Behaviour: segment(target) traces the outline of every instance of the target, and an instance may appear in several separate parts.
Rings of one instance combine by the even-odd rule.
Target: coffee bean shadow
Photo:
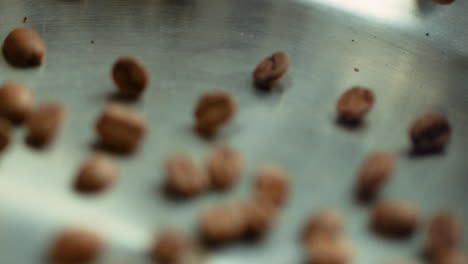
[[[290,88],[292,83],[291,78],[287,77],[285,77],[285,78],[277,83],[270,87],[264,87],[256,85],[253,81],[249,80],[251,88],[254,90],[254,94],[258,97],[265,97],[269,96],[273,94],[282,94],[286,91],[289,86]]]
[[[423,15],[427,15],[433,12],[435,7],[435,6],[432,2],[432,0],[414,0],[418,9],[419,13]]]
[[[365,120],[356,120],[352,121],[343,119],[338,116],[336,116],[335,119],[335,124],[340,127],[350,131],[360,131],[364,130],[367,126],[367,124]]]
[[[428,151],[423,151],[417,150],[413,148],[408,148],[410,149],[406,150],[406,156],[410,159],[421,159],[425,158],[441,156],[445,154],[445,149],[436,149]]]
[[[49,145],[48,142],[40,141],[42,140],[37,140],[31,137],[25,137],[24,141],[27,146],[32,149],[38,151],[42,151],[48,148]]]
[[[412,231],[408,232],[392,232],[384,230],[380,230],[374,226],[370,226],[372,232],[380,238],[388,241],[397,242],[407,241],[410,240],[415,232]]]
[[[114,102],[128,104],[136,103],[137,102],[139,98],[137,97],[132,97],[124,96],[116,91],[115,92],[111,92],[107,94],[107,101],[112,102]]]
[[[101,142],[97,140],[90,143],[89,146],[91,150],[97,152],[101,152],[105,153],[122,157],[125,157],[133,155],[136,152],[134,151],[121,150],[113,148],[101,143]]]
[[[234,123],[229,124],[224,127],[223,127],[217,131],[201,131],[198,129],[193,125],[188,126],[184,126],[184,130],[188,133],[189,133],[209,144],[221,142],[225,142],[230,138],[234,137],[235,135],[240,133],[241,129],[241,127],[238,123],[232,122]]]
[[[164,200],[177,204],[186,203],[196,198],[196,196],[190,196],[182,195],[170,189],[168,185],[165,183],[160,184],[156,185],[156,192],[160,195],[161,195]]]
[[[374,193],[368,193],[360,191],[356,188],[355,187],[352,193],[353,198],[356,203],[362,206],[370,206],[374,204],[378,199],[378,194]]]

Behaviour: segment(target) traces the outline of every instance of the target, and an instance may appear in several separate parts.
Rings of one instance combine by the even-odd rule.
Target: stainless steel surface
[[[0,35],[2,39],[27,16],[26,25],[39,31],[49,50],[43,67],[30,70],[14,69],[0,58],[0,82],[10,79],[21,81],[30,87],[37,102],[60,101],[68,107],[68,118],[56,142],[46,151],[33,151],[23,143],[23,128],[16,129],[14,145],[0,156],[0,263],[19,264],[42,263],[49,242],[59,228],[71,224],[95,225],[110,243],[101,263],[146,263],[145,250],[154,233],[170,224],[193,233],[199,209],[212,202],[246,197],[250,194],[253,169],[259,164],[273,162],[286,166],[294,176],[293,192],[273,231],[266,240],[256,245],[237,244],[211,254],[208,263],[298,263],[302,257],[297,235],[305,216],[318,208],[329,206],[340,208],[347,216],[347,236],[357,247],[357,263],[381,263],[389,258],[417,255],[422,240],[422,229],[412,240],[397,242],[381,239],[370,233],[365,225],[369,209],[354,202],[351,193],[355,169],[366,153],[380,148],[399,152],[399,164],[393,179],[383,192],[383,197],[401,197],[415,202],[426,216],[440,208],[452,208],[468,221],[468,172],[467,154],[468,109],[468,1],[460,0],[449,6],[438,6],[424,0],[139,0],[40,0],[0,0]],[[151,72],[151,84],[142,101],[131,106],[144,113],[148,121],[149,133],[144,145],[135,156],[118,157],[121,175],[116,185],[107,193],[91,197],[77,195],[70,188],[76,169],[89,152],[94,138],[93,123],[114,89],[109,73],[112,62],[123,53],[140,56]],[[226,194],[210,193],[180,204],[165,199],[157,189],[162,179],[161,162],[169,152],[186,151],[201,159],[214,143],[202,140],[190,131],[192,108],[199,94],[215,88],[229,90],[239,102],[239,113],[216,141],[226,141],[239,148],[247,156],[248,166],[238,187]],[[428,109],[444,112],[453,124],[454,134],[448,150],[442,155],[420,158],[409,158],[406,131],[410,121]],[[334,123],[334,101],[343,90],[354,84],[369,86],[376,92],[377,102],[361,130],[345,130]],[[291,68],[282,91],[266,95],[257,94],[251,87],[251,70],[259,60],[277,49],[287,51],[291,57]]]

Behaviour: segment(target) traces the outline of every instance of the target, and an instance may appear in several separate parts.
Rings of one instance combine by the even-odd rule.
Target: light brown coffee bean
[[[281,206],[285,201],[287,197],[289,192],[290,178],[289,174],[281,168],[274,165],[267,165],[259,168],[255,175],[255,193],[257,198],[264,201],[269,202],[276,206]]]
[[[434,3],[445,5],[450,4],[454,2],[454,0],[433,0]]]
[[[336,110],[340,121],[345,122],[357,122],[361,121],[364,116],[370,111],[374,103],[375,99],[374,93],[370,89],[363,87],[358,86],[354,86],[343,93],[338,99],[336,105]]]
[[[104,241],[98,234],[93,231],[81,228],[72,228],[60,232],[52,244],[49,252],[49,256],[52,262],[58,264],[75,264],[88,263],[97,259],[101,253],[104,247]]]
[[[206,242],[218,244],[232,241],[241,237],[245,233],[246,227],[246,219],[242,209],[238,206],[222,204],[224,205],[219,205],[213,206],[202,211],[199,222],[199,226],[202,238]]]
[[[316,240],[335,240],[342,236],[343,230],[343,222],[344,222],[342,214],[336,210],[332,209],[323,209],[311,215],[307,221],[303,233],[303,243],[309,244]]]
[[[382,187],[390,178],[394,168],[395,164],[395,159],[393,153],[387,152],[376,152],[369,155],[363,162],[360,167],[358,171],[357,178],[356,187],[359,194],[368,197],[373,197],[379,192]]]
[[[246,224],[246,229],[245,231],[247,236],[256,238],[264,236],[273,224],[276,214],[276,208],[272,204],[263,202],[255,199],[250,200],[245,202],[241,205],[244,211]]]
[[[220,189],[225,190],[232,187],[237,181],[244,167],[244,158],[237,150],[225,145],[214,148],[207,158],[206,162],[206,166],[207,172],[209,176],[213,187]]]
[[[462,239],[463,230],[461,220],[453,212],[447,211],[441,211],[436,214],[433,217],[430,221],[427,233],[426,240],[426,251],[429,257],[432,258],[445,254],[452,251],[456,251]]]
[[[59,103],[46,103],[39,106],[32,111],[27,120],[27,129],[26,142],[30,145],[36,147],[42,147],[50,143],[56,135],[60,129],[62,125],[63,121],[65,117],[65,109],[63,105]]]
[[[176,194],[184,196],[194,196],[199,194],[208,190],[210,183],[209,178],[205,171],[199,167],[191,157],[185,154],[173,154],[167,159],[165,164],[166,176],[166,186],[168,190]]]
[[[2,118],[0,118],[0,152],[4,151],[10,144],[11,140],[11,125],[9,121]]]
[[[115,83],[118,89],[120,95],[128,98],[135,99],[141,96],[145,90],[148,84],[149,80],[148,73],[144,64],[134,57],[125,56],[117,59],[113,66],[112,71],[112,76]]]
[[[33,108],[33,99],[31,94],[29,90],[25,86],[20,83],[12,81],[8,81],[0,85],[0,116],[5,118],[9,120],[14,123],[19,123],[27,119],[28,115],[32,112]]]
[[[371,225],[375,231],[383,235],[393,237],[405,237],[411,235],[419,225],[420,221],[420,216],[417,208],[409,202],[397,200],[387,200],[383,201],[380,201],[373,209],[370,220]]]
[[[94,193],[102,191],[109,187],[115,181],[118,176],[118,169],[111,158],[104,154],[94,154],[83,163],[80,168],[74,182],[74,189],[79,192],[88,193]]]
[[[123,105],[115,103],[112,103],[107,105],[96,122],[96,131],[98,136],[98,140],[101,145],[112,151],[118,152],[129,153],[135,151],[139,146],[143,140],[146,133],[146,124],[144,118],[139,113],[135,112]]]
[[[43,41],[39,35],[33,30],[31,28],[21,27],[22,28],[17,28],[10,32],[4,41],[2,50],[5,58],[11,65],[18,67],[26,67],[37,66],[41,64],[46,53],[46,49]]]
[[[257,88],[264,89],[270,89],[287,73],[289,66],[289,59],[288,55],[284,52],[275,52],[270,56],[262,60],[256,67],[253,72],[253,77],[254,83]]]
[[[189,242],[187,238],[181,233],[177,231],[173,230],[165,230],[159,235],[153,243],[150,250],[150,255],[155,263],[168,264],[182,263],[183,256],[187,250],[189,246]]]
[[[194,111],[195,124],[195,128],[199,133],[204,134],[212,134],[223,125],[230,121],[234,115],[237,107],[235,102],[231,95],[226,92],[222,91],[212,91],[204,94],[199,98]]]
[[[308,263],[313,264],[343,264],[352,263],[353,257],[353,251],[351,245],[347,242],[341,239],[335,240],[322,239],[318,239],[312,243],[308,244],[306,253],[308,259]]]
[[[451,134],[451,127],[447,119],[442,115],[438,113],[427,113],[417,119],[412,123],[410,127],[409,132],[410,139],[412,143],[414,151],[422,153],[433,152],[437,152],[443,150],[449,141]]]

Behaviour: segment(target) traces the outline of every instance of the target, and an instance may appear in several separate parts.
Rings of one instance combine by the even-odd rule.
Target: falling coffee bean
[[[270,89],[287,73],[289,66],[289,59],[288,55],[284,52],[275,52],[270,56],[261,61],[256,67],[253,73],[253,77],[254,83],[257,88],[264,89]]]
[[[112,151],[124,153],[130,153],[136,150],[143,140],[146,133],[146,126],[144,118],[139,113],[135,112],[123,105],[115,103],[112,103],[107,105],[96,122],[96,129],[99,144]]]
[[[165,164],[166,176],[166,188],[173,193],[179,195],[188,197],[197,195],[205,191],[209,188],[209,178],[205,171],[199,167],[191,157],[185,154],[173,154],[167,159]]]
[[[159,235],[153,243],[150,249],[150,255],[155,263],[168,264],[177,264],[182,263],[183,256],[185,252],[189,246],[189,242],[187,238],[181,233],[177,231],[173,230],[165,230]]]
[[[221,126],[230,121],[230,120],[234,115],[236,111],[236,103],[230,94],[222,91],[212,91],[204,94],[199,98],[194,111],[195,124],[195,128],[200,134],[205,135],[211,135],[215,133]]]
[[[449,141],[451,133],[451,127],[447,119],[442,115],[438,113],[427,113],[420,117],[411,124],[409,131],[409,136],[413,146],[413,151],[420,153],[437,152],[443,150]]]
[[[412,234],[418,226],[420,222],[420,218],[418,210],[414,205],[405,201],[395,200],[386,200],[378,203],[373,209],[370,220],[370,224],[376,232],[389,237],[406,237]]]
[[[374,93],[369,89],[364,87],[356,86],[347,90],[341,95],[337,101],[336,105],[336,109],[338,117],[341,122],[350,123],[357,123],[361,121],[364,117],[371,109],[374,103],[375,99]]]
[[[244,167],[244,160],[241,154],[237,150],[225,145],[215,147],[209,155],[206,162],[206,166],[207,172],[209,176],[213,187],[224,190],[229,188],[233,186],[239,177]]]
[[[246,227],[246,222],[245,215],[239,206],[229,205],[222,204],[224,205],[217,205],[203,210],[200,217],[199,227],[203,241],[214,244],[219,244],[232,241],[240,238],[245,233]]]
[[[382,187],[388,180],[391,176],[395,163],[394,155],[389,152],[377,152],[369,155],[364,161],[361,165],[358,171],[356,187],[358,193],[361,197],[372,198],[377,194]]]
[[[8,81],[0,85],[0,116],[5,118],[9,120],[13,123],[19,123],[24,121],[29,115],[33,110],[33,100],[32,96],[30,92],[25,86],[20,83],[12,81]]]
[[[11,141],[11,125],[9,121],[5,119],[1,118],[0,119],[0,152],[3,152],[9,145]]]
[[[351,245],[347,242],[342,239],[333,240],[325,239],[319,239],[311,243],[307,244],[306,247],[307,263],[314,264],[343,264],[352,263],[353,257],[353,253]]]
[[[104,246],[104,240],[97,234],[90,230],[79,228],[75,228],[71,229],[65,230],[58,234],[49,251],[49,256],[52,262],[56,264],[69,264],[88,263],[97,259],[100,255]]]
[[[112,76],[115,83],[121,96],[132,99],[135,99],[141,96],[148,84],[149,80],[148,73],[145,66],[138,60],[133,57],[124,56],[117,59],[113,66],[112,71]]]
[[[257,198],[266,202],[270,202],[275,206],[281,206],[285,201],[287,197],[289,192],[290,178],[289,174],[281,168],[274,165],[267,165],[259,168],[255,175],[255,193]]]
[[[308,244],[312,243],[317,240],[336,240],[342,235],[343,231],[343,217],[340,212],[333,209],[323,209],[310,216],[306,223],[302,236],[304,243]]]
[[[276,208],[272,204],[253,199],[242,204],[245,216],[246,226],[245,234],[249,237],[258,238],[264,236],[266,232],[270,229],[271,225],[273,224],[276,213]]]
[[[46,49],[43,41],[39,35],[33,30],[29,28],[25,27],[20,27],[22,28],[17,28],[10,32],[4,41],[3,46],[3,53],[6,60],[12,65],[18,67],[28,67],[37,66],[41,64],[46,53]]]
[[[102,191],[110,186],[114,182],[118,175],[118,170],[113,161],[110,157],[104,154],[95,154],[84,162],[81,166],[74,182],[74,186],[75,190],[85,193],[94,193]]]
[[[445,254],[452,251],[456,251],[461,243],[463,231],[461,220],[453,213],[449,211],[440,211],[432,217],[430,221],[427,233],[426,240],[426,252],[428,256],[432,259]]]
[[[37,147],[43,147],[51,142],[61,128],[63,121],[65,117],[65,109],[63,105],[59,103],[47,103],[39,106],[31,112],[27,120],[27,130],[26,141],[30,146]]]

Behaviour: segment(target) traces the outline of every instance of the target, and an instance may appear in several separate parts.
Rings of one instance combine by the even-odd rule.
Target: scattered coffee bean
[[[150,254],[152,258],[155,263],[167,264],[171,264],[182,263],[183,256],[189,245],[188,239],[181,233],[174,230],[165,230],[159,235],[153,243],[150,250]]]
[[[270,89],[287,73],[289,66],[289,58],[287,54],[283,52],[275,52],[270,56],[261,61],[256,67],[253,73],[253,77],[254,83],[257,88],[264,89]]]
[[[337,101],[336,105],[336,109],[338,116],[339,120],[346,123],[355,123],[360,122],[365,115],[370,111],[374,103],[375,99],[374,93],[370,89],[358,86],[356,86],[347,90],[341,95]]]
[[[343,264],[352,263],[353,257],[353,253],[352,248],[350,244],[341,239],[336,240],[320,239],[307,245],[307,253],[308,263],[313,264]]]
[[[450,4],[454,2],[454,0],[433,0],[434,3],[445,5]]]
[[[452,251],[456,251],[462,239],[462,233],[463,235],[461,220],[453,213],[449,211],[441,211],[436,214],[431,220],[429,224],[426,240],[426,251],[429,257],[432,258],[445,254]]]
[[[420,153],[437,152],[443,150],[446,145],[449,141],[451,133],[451,127],[447,119],[443,115],[436,113],[427,113],[413,122],[409,130],[409,134],[413,147],[414,151]]]
[[[229,188],[233,186],[239,177],[244,167],[244,160],[241,154],[236,150],[228,146],[223,145],[215,148],[209,155],[207,159],[206,164],[207,172],[211,180],[213,187],[224,190]]]
[[[62,125],[63,121],[65,117],[65,109],[63,105],[59,103],[47,103],[39,106],[31,112],[27,120],[27,127],[28,131],[26,137],[26,142],[30,145],[34,147],[42,147],[50,143],[50,142],[56,135],[60,129]]]
[[[209,178],[205,171],[197,166],[191,157],[185,154],[174,154],[167,159],[165,164],[166,176],[166,186],[168,190],[176,194],[184,196],[194,196],[199,194],[205,191],[209,188],[210,183]]]
[[[303,233],[303,242],[307,244],[313,243],[313,241],[320,240],[336,240],[342,235],[343,231],[343,216],[337,211],[333,209],[324,209],[314,214],[313,213],[306,223]]]
[[[286,199],[289,191],[290,177],[288,173],[284,170],[276,166],[272,165],[266,165],[258,169],[255,175],[255,189],[256,197],[264,201],[269,202],[276,206],[281,206]]]
[[[213,134],[223,125],[229,121],[234,115],[236,111],[236,103],[230,94],[222,91],[212,91],[204,94],[200,97],[196,105],[194,112],[195,124],[195,128],[199,133],[209,135]]]
[[[33,110],[33,100],[32,96],[30,92],[26,87],[21,84],[17,82],[11,81],[3,83],[0,87],[0,116],[5,118],[9,120],[14,123],[19,123],[24,121]]]
[[[375,206],[371,215],[370,223],[375,231],[383,235],[393,237],[405,237],[411,235],[418,226],[420,222],[419,212],[415,206],[405,201],[393,200],[380,201],[376,206]]]
[[[63,231],[57,236],[50,249],[49,255],[52,262],[57,264],[82,263],[87,263],[95,260],[99,257],[104,246],[104,241],[99,235],[92,231],[88,230],[75,228]]]
[[[29,28],[24,27],[20,28],[17,28],[10,32],[4,41],[3,46],[3,53],[6,60],[12,65],[18,67],[26,67],[37,66],[41,64],[46,53],[46,49],[43,41],[39,35],[33,30]]]
[[[104,154],[95,154],[92,156],[82,164],[79,170],[74,183],[74,187],[77,191],[85,193],[94,193],[99,192],[104,190],[112,184],[118,176],[118,169],[115,165],[112,159],[108,156]]]
[[[9,121],[2,118],[0,118],[0,152],[4,151],[9,145],[11,141],[11,126]]]
[[[369,155],[364,161],[361,165],[358,171],[356,188],[358,193],[361,197],[374,197],[388,180],[391,176],[395,163],[394,155],[389,152],[377,152]]]
[[[112,76],[115,83],[118,89],[120,95],[128,98],[135,99],[141,96],[148,84],[148,74],[146,68],[140,61],[133,57],[119,57],[114,64],[112,70]]]
[[[217,244],[228,242],[238,239],[245,233],[246,227],[246,221],[244,212],[239,206],[227,205],[217,205],[203,210],[200,219],[199,225],[202,238],[205,242]]]
[[[146,126],[144,118],[139,113],[135,112],[123,105],[115,103],[112,103],[107,105],[96,122],[96,129],[100,144],[110,150],[118,152],[127,153],[135,151],[143,140],[146,132]]]
[[[264,236],[265,234],[270,228],[273,223],[275,216],[276,212],[276,208],[269,203],[265,203],[261,201],[255,200],[251,200],[243,203],[246,225],[246,235],[249,237],[258,238]]]

